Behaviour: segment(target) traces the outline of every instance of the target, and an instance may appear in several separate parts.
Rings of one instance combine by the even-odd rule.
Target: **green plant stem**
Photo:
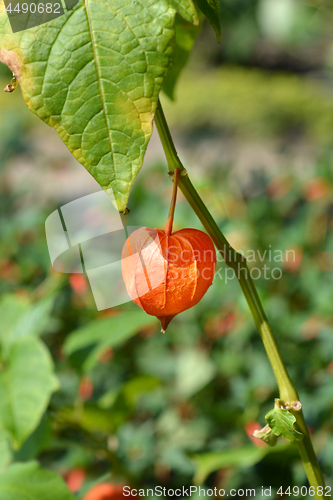
[[[159,102],[155,117],[155,122],[165,153],[169,169],[169,173],[173,173],[175,169],[179,168],[178,185],[190,205],[198,217],[228,266],[233,269],[250,308],[253,318],[261,337],[278,385],[281,400],[287,404],[299,400],[298,394],[291,381],[280,354],[279,350],[249,271],[245,258],[233,249],[223,234],[192,184],[177,154],[160,102]],[[314,487],[325,486],[324,480],[315,454],[303,414],[302,409],[292,412],[296,419],[295,426],[302,432],[304,437],[301,443],[297,445],[310,485]],[[316,489],[315,498],[321,498]]]
[[[173,222],[177,196],[178,186],[178,174],[179,170],[177,167],[174,171],[174,184],[171,203],[168,218],[166,223],[165,230],[166,235],[170,236],[172,232]]]

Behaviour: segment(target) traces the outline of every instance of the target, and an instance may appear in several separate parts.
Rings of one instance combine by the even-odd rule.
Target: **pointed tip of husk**
[[[172,315],[168,316],[158,317],[161,323],[161,332],[164,334],[169,324],[174,317],[174,315]]]

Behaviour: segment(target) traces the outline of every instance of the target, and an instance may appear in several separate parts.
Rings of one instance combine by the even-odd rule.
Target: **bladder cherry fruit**
[[[151,315],[157,316],[161,323],[163,334],[174,316],[198,303],[212,283],[214,277],[216,262],[216,253],[213,243],[208,235],[196,229],[184,229],[172,233],[172,228],[177,191],[178,168],[174,174],[174,187],[168,219],[164,230],[143,227],[130,234],[123,247],[121,261],[123,277],[127,291],[132,300],[146,312]]]

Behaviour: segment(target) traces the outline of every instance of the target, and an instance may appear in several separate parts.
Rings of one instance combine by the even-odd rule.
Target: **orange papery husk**
[[[168,236],[164,230],[144,227],[133,232],[125,242],[122,252],[121,262],[123,278],[130,298],[147,313],[156,317],[160,320],[163,333],[174,316],[192,307],[199,302],[213,282],[216,264],[216,253],[213,243],[208,235],[196,229],[183,229]]]

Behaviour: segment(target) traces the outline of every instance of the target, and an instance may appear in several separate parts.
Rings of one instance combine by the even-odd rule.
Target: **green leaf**
[[[280,408],[276,405],[274,406],[276,407],[266,414],[265,418],[267,423],[272,430],[275,435],[279,437],[280,436],[294,444],[295,444],[303,440],[303,434],[299,432],[294,429],[294,424],[296,420],[295,416],[288,411]]]
[[[265,456],[274,453],[284,452],[288,449],[289,444],[285,445],[279,445],[272,448],[267,447],[263,448],[258,448],[254,446],[245,446],[242,448],[238,448],[199,454],[193,457],[193,461],[195,465],[196,471],[194,478],[194,484],[203,484],[208,476],[212,473],[220,469],[234,467],[250,467],[261,461]]]
[[[3,352],[6,346],[10,341],[12,335],[15,330],[19,325],[22,319],[29,308],[29,301],[24,297],[18,297],[14,295],[8,294],[3,296],[0,302],[0,315],[1,319],[0,340],[0,344],[3,344],[0,352]]]
[[[101,433],[110,434],[114,432],[121,424],[123,424],[128,415],[122,412],[118,412],[113,409],[111,410],[103,408],[99,408],[92,406],[86,404],[82,410],[78,413],[75,408],[66,408],[59,412],[58,416],[67,423],[78,425],[89,432],[101,434]]]
[[[14,338],[18,338],[22,337],[26,335],[32,334],[37,336],[42,334],[46,328],[49,322],[50,316],[53,308],[55,297],[54,295],[51,295],[46,298],[36,303],[31,305],[24,315],[21,321],[16,326],[14,334]]]
[[[189,398],[198,392],[212,380],[215,374],[215,367],[213,363],[203,350],[195,349],[181,351],[177,358],[177,367],[175,383],[175,387],[176,393],[186,398]]]
[[[180,17],[176,15],[176,22],[175,26],[176,30],[176,37],[175,41],[176,45],[174,58],[174,62],[164,81],[163,90],[170,99],[174,99],[174,92],[176,83],[181,73],[187,62],[195,41],[201,30],[202,24],[194,25],[185,21]]]
[[[25,464],[15,464],[9,467],[5,472],[0,475],[0,496],[1,500],[51,500],[75,500],[74,495],[70,492],[60,476],[52,472],[40,468],[37,462],[30,462]]]
[[[30,334],[35,335],[41,334],[47,325],[54,302],[54,296],[51,296],[35,304],[31,304],[28,298],[9,294],[3,296],[0,302],[0,314],[1,320],[0,341],[4,353],[8,346],[19,338]]]
[[[220,4],[219,0],[194,0],[195,4],[198,6],[201,11],[207,18],[211,24],[215,31],[218,42],[220,42],[221,38],[221,27],[219,15],[219,10]]]
[[[227,449],[222,451],[205,453],[194,456],[193,459],[196,469],[196,473],[194,479],[194,484],[203,484],[205,480],[211,473],[223,468],[238,467],[249,467],[259,462],[268,454],[282,451],[287,449],[289,445],[282,445],[272,448],[267,447],[263,448],[259,448],[254,446],[246,446],[242,448],[232,449]]]
[[[160,380],[155,377],[148,375],[143,375],[133,379],[129,381],[123,386],[122,391],[125,399],[129,405],[133,406],[137,405],[141,398],[146,394],[152,391],[161,386]]]
[[[12,459],[12,455],[7,435],[4,431],[0,431],[0,473],[8,466]]]
[[[22,447],[14,454],[13,461],[16,462],[26,462],[34,459],[44,450],[49,446],[53,437],[52,432],[52,425],[51,420],[46,412],[41,420],[38,426],[34,431],[28,438],[24,443]]]
[[[270,446],[275,446],[277,442],[277,437],[273,432],[271,428],[267,425],[266,426],[259,430],[255,430],[252,436],[256,438],[261,440]]]
[[[66,340],[64,347],[64,353],[68,356],[81,349],[91,346],[96,346],[86,360],[83,367],[85,371],[90,371],[97,362],[100,355],[106,347],[117,347],[135,335],[142,327],[153,324],[158,322],[156,318],[148,315],[143,311],[139,310],[127,311],[119,315],[95,321],[80,329],[73,332]]]
[[[21,338],[11,345],[5,358],[2,358],[0,373],[0,430],[5,430],[11,438],[14,447],[18,448],[33,431],[38,424],[47,406],[50,396],[58,387],[58,383],[53,373],[53,366],[51,358],[47,349],[39,339],[30,336]]]
[[[191,23],[197,24],[199,23],[198,16],[197,12],[194,5],[191,0],[168,0],[169,5],[177,12],[187,21]]]
[[[87,169],[101,186],[114,200],[120,212],[125,211],[131,187],[141,167],[148,142],[152,133],[152,125],[159,92],[172,61],[175,32],[175,15],[177,10],[187,21],[199,22],[192,0],[148,0],[135,2],[120,0],[81,0],[74,9],[48,23],[13,34],[2,2],[0,6],[0,60],[9,66],[18,78],[26,104],[33,112],[56,130],[71,152]]]

